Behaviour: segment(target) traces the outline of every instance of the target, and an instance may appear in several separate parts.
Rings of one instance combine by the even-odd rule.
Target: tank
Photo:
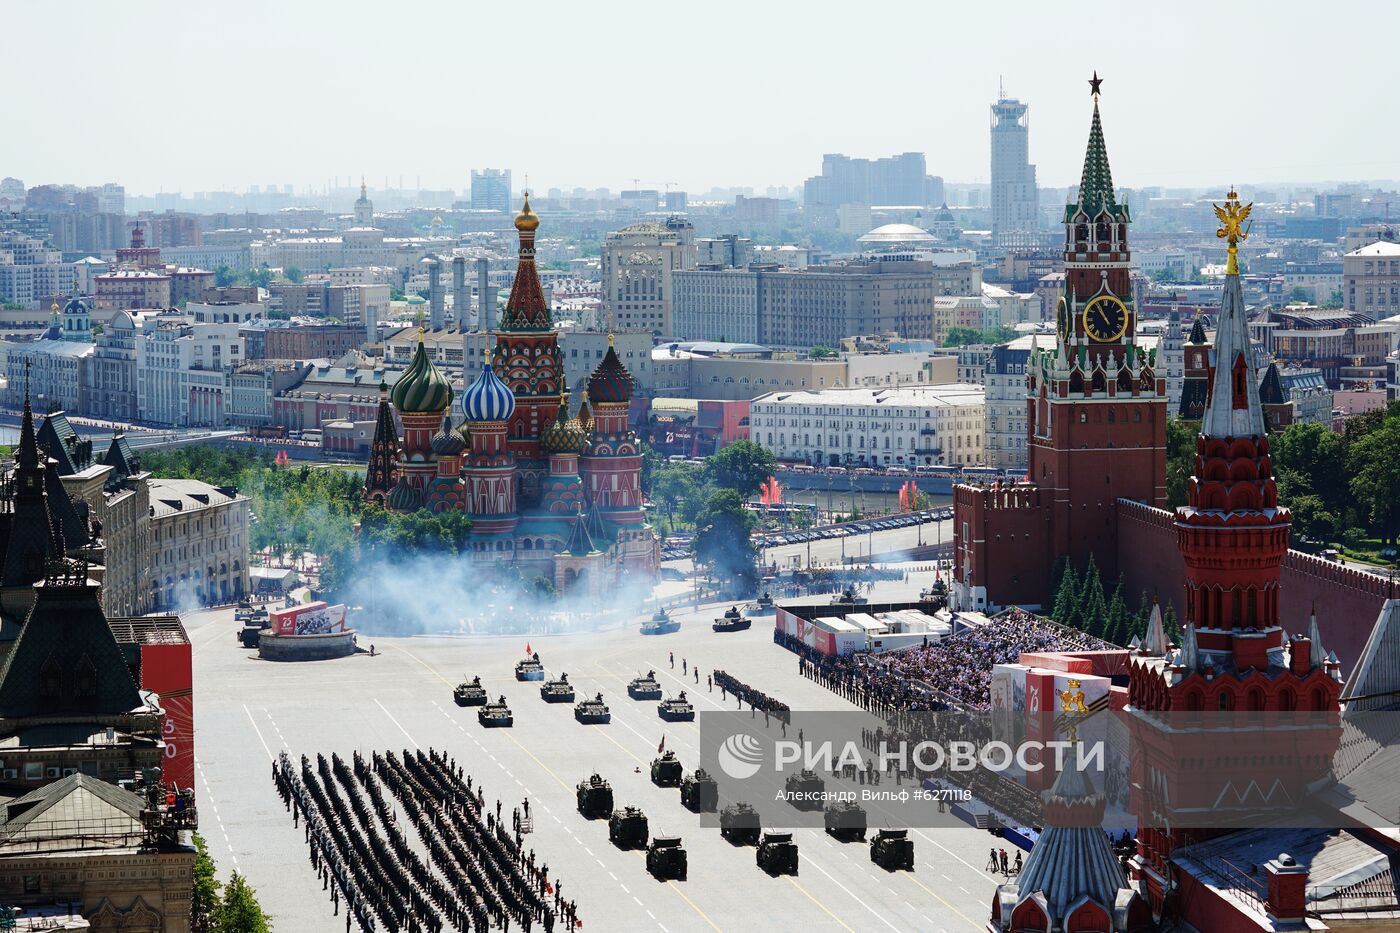
[[[672,722],[684,721],[688,722],[695,720],[695,713],[693,705],[688,701],[686,691],[681,691],[678,697],[664,700],[658,705],[658,712],[661,719]]]
[[[870,860],[886,870],[892,871],[902,868],[911,872],[914,868],[914,858],[913,841],[909,839],[907,830],[880,829],[870,841]]]
[[[557,679],[548,681],[541,686],[540,691],[541,698],[548,703],[563,703],[574,702],[575,694],[572,684],[568,682],[566,672]]]
[[[621,810],[614,810],[609,820],[609,837],[611,842],[620,849],[642,848],[646,846],[649,836],[647,818],[639,808],[629,806]]]
[[[744,845],[753,845],[759,842],[761,825],[759,815],[752,806],[744,802],[739,802],[722,808],[720,815],[720,828],[721,836],[733,844]]]
[[[251,624],[245,624],[237,633],[238,640],[241,645],[246,648],[255,648],[259,646],[261,633],[263,629],[261,625]]]
[[[601,691],[592,699],[585,699],[576,704],[574,713],[577,721],[583,724],[606,724],[610,722],[610,711],[603,701]]]
[[[515,666],[515,676],[518,681],[543,681],[545,677],[545,671],[537,652],[530,657],[519,661]]]
[[[764,831],[756,853],[756,864],[763,870],[771,875],[787,874],[798,875],[798,847],[792,840],[792,832],[770,832]]]
[[[628,695],[635,700],[642,700],[661,699],[663,694],[661,686],[656,679],[653,671],[649,671],[644,677],[638,677],[631,680],[628,686]]]
[[[667,751],[651,761],[651,779],[654,784],[661,787],[672,787],[679,786],[682,780],[683,768],[673,751]]]
[[[687,855],[681,845],[682,841],[679,837],[655,837],[647,848],[646,861],[647,871],[660,880],[674,879],[684,881],[687,875]]]
[[[669,616],[664,608],[658,608],[649,621],[643,623],[640,630],[642,635],[657,635],[673,633],[679,629],[680,623]]]
[[[716,812],[718,799],[718,788],[716,783],[702,767],[683,779],[680,786],[682,805],[694,812]]]
[[[752,624],[751,618],[745,617],[736,606],[731,606],[721,618],[715,620],[712,625],[713,630],[718,633],[743,631],[750,628]]]
[[[853,588],[849,587],[831,599],[831,605],[854,605],[867,604],[868,600],[865,596],[857,596]]]
[[[480,684],[480,676],[476,675],[470,682],[464,680],[454,690],[454,702],[459,706],[481,706],[487,704],[488,698],[485,688]]]
[[[791,775],[785,780],[785,791],[790,795],[800,795],[789,799],[789,803],[797,810],[815,811],[823,809],[824,781],[812,771],[804,769],[800,773]]]
[[[509,727],[513,725],[513,715],[506,702],[503,694],[496,703],[487,703],[478,710],[478,722],[484,727]]]
[[[836,803],[826,809],[824,815],[825,831],[833,837],[845,841],[856,839],[865,840],[867,829],[867,814],[859,805],[852,801],[847,800]]]
[[[577,806],[578,812],[588,819],[600,818],[609,816],[613,809],[613,796],[610,784],[595,772],[586,780],[576,785]]]

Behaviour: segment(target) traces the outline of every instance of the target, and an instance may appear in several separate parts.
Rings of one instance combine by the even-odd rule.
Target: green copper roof
[[[421,338],[409,367],[394,386],[391,395],[395,407],[399,412],[415,413],[440,412],[450,407],[453,397],[453,391],[450,384],[428,357],[424,344]]]
[[[1110,165],[1105,146],[1097,99],[1095,100],[1091,126],[1078,193],[1078,203],[1067,208],[1067,218],[1081,208],[1087,216],[1092,217],[1104,209],[1116,216],[1126,213],[1126,206],[1116,203]]]

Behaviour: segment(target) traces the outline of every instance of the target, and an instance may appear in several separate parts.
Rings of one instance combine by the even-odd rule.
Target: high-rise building
[[[925,154],[917,152],[907,152],[898,155],[874,160],[850,157],[843,154],[827,154],[823,156],[822,174],[808,179],[804,187],[804,202],[808,205],[824,205],[835,207],[845,204],[924,206],[941,203],[943,196],[942,178],[927,175]]]
[[[603,283],[602,310],[612,326],[628,330],[646,330],[663,337],[672,337],[672,275],[676,272],[694,269],[696,258],[693,224],[683,218],[672,216],[663,223],[645,222],[631,225],[608,235],[601,249],[601,272]]]
[[[511,169],[487,169],[471,170],[470,202],[472,210],[490,210],[509,211],[511,207]]]
[[[1028,104],[1002,96],[991,108],[991,181],[992,225],[994,240],[998,246],[1033,245],[1038,224],[1038,207],[1035,166],[1029,163],[1029,129]]]

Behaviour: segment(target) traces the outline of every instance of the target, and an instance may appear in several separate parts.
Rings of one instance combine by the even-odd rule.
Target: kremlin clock
[[[1084,330],[1093,341],[1100,343],[1110,343],[1119,340],[1126,331],[1129,315],[1125,304],[1119,299],[1111,295],[1102,295],[1090,301],[1084,310],[1082,318]]]
[[[1061,296],[1058,301],[1056,313],[1056,325],[1057,335],[1061,343],[1067,342],[1071,332],[1071,318],[1066,298]]]

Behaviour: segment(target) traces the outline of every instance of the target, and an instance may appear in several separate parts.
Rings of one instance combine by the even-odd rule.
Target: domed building
[[[644,512],[640,484],[640,443],[630,428],[628,414],[634,380],[611,346],[589,380],[576,414],[571,414],[558,338],[535,265],[535,233],[540,223],[527,198],[515,220],[520,242],[518,269],[493,347],[457,400],[462,422],[454,429],[449,416],[454,398],[452,386],[430,359],[421,336],[410,365],[391,392],[383,391],[363,498],[399,512],[465,510],[473,521],[468,547],[472,559],[484,564],[510,563],[524,579],[548,578],[558,591],[581,588],[598,594],[623,574],[640,573],[654,579],[659,569],[660,543]]]
[[[911,224],[891,223],[876,228],[857,238],[862,250],[868,252],[881,252],[893,250],[925,249],[934,247],[938,242],[936,237],[923,228]]]

